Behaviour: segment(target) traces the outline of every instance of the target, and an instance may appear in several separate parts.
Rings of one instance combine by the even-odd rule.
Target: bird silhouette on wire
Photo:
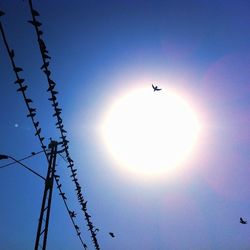
[[[69,211],[70,217],[75,218],[76,217],[76,213],[73,211]]]

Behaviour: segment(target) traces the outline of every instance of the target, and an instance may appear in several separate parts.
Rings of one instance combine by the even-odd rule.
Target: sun
[[[161,175],[164,173],[171,173],[183,164],[190,154],[197,140],[201,128],[199,120],[196,114],[188,103],[179,95],[173,91],[165,89],[154,92],[150,86],[146,88],[140,88],[132,90],[117,98],[110,106],[102,122],[101,135],[108,152],[111,157],[115,162],[115,164],[133,173],[143,174],[151,176],[156,175]]]

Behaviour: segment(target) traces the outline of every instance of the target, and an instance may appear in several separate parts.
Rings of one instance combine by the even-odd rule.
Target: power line
[[[35,154],[35,152],[28,156],[18,160],[17,161],[21,162],[27,159],[35,156],[43,152],[44,151],[41,151],[37,152]],[[0,169],[13,165],[17,163],[18,162],[14,161],[13,162],[0,166]]]
[[[62,111],[57,100],[57,95],[58,93],[55,88],[57,83],[51,79],[51,71],[49,68],[49,59],[51,59],[48,53],[47,47],[42,37],[43,33],[41,29],[42,23],[36,19],[40,16],[39,12],[33,8],[32,1],[33,0],[29,0],[29,5],[32,17],[32,20],[27,21],[34,26],[36,32],[37,40],[39,45],[40,53],[42,58],[43,64],[41,68],[47,78],[48,86],[47,92],[49,92],[51,97],[48,99],[50,100],[55,113],[53,115],[56,119],[56,126],[59,131],[61,136],[62,142],[63,151],[65,152],[68,163],[68,168],[70,168],[72,181],[75,183],[78,200],[80,204],[82,210],[84,214],[88,229],[90,231],[92,240],[96,249],[96,250],[100,249],[98,241],[96,236],[96,231],[94,226],[90,219],[91,217],[87,210],[87,202],[84,197],[81,190],[82,190],[77,178],[77,170],[75,166],[69,151],[68,141],[66,136],[67,132],[64,128],[63,121],[61,115]]]
[[[10,49],[9,45],[8,45],[3,26],[0,20],[0,31],[9,57],[11,61],[12,67],[15,74],[17,80],[14,82],[19,85],[19,90],[18,88],[17,92],[21,92],[29,112],[27,116],[31,118],[34,127],[36,132],[34,136],[38,136],[41,146],[46,157],[47,161],[49,161],[48,155],[46,151],[46,147],[43,142],[44,138],[44,137],[41,136],[41,129],[39,126],[39,122],[35,119],[36,113],[36,109],[31,107],[30,105],[33,101],[29,98],[27,98],[26,93],[26,91],[28,87],[27,85],[23,85],[24,81],[24,79],[19,77],[19,73],[23,71],[23,69],[19,67],[16,67],[15,61],[14,60],[15,54],[13,49]],[[81,243],[86,250],[87,246],[83,241],[81,235],[80,229],[75,222],[73,218],[74,218],[70,212],[69,207],[66,201],[67,199],[64,192],[62,190],[62,184],[59,183],[60,176],[56,175],[54,175],[55,180],[57,184],[57,188],[59,189],[59,194],[62,198],[65,206],[67,210],[75,229],[77,233],[78,238],[80,239]],[[4,15],[4,13],[0,11],[0,17]]]

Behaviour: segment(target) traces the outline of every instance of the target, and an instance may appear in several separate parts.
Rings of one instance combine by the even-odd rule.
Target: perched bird
[[[35,122],[34,125],[37,129],[37,126],[38,128],[39,122]]]
[[[152,83],[152,89],[153,87],[154,91],[159,91],[162,90],[157,87],[159,86],[154,86]]]
[[[19,92],[21,91],[22,92],[26,91],[28,86],[26,85],[21,87],[16,91]]]
[[[15,54],[13,49],[11,49],[10,52],[10,57],[13,58],[14,58]]]
[[[240,217],[240,223],[243,224],[247,224],[247,221],[245,221],[241,218],[243,217]]]
[[[49,62],[45,62],[40,68],[40,69],[44,69],[49,66]]]
[[[60,176],[58,175],[54,175],[55,178],[58,182],[60,178]]]
[[[24,81],[24,79],[20,78],[16,80],[15,83],[15,84],[19,83],[17,84],[22,84]]]
[[[32,15],[35,16],[39,16],[39,12],[33,9],[32,10]]]
[[[6,14],[4,12],[0,10],[0,16],[2,16]]]
[[[37,154],[35,152],[31,152],[31,156],[32,154],[33,156]]]
[[[73,211],[69,211],[70,217],[75,218],[76,217],[76,213]]]
[[[64,200],[68,200],[67,199],[65,195],[65,193],[60,193],[60,194]]]
[[[37,21],[29,20],[28,22],[37,27],[41,26],[42,24],[41,23]]]
[[[87,245],[84,243],[83,245],[85,250],[87,250]]]
[[[43,33],[40,29],[38,32],[39,36],[43,35]]]
[[[44,59],[51,59],[51,57],[49,55],[45,54],[43,54]]]
[[[56,84],[53,80],[49,79],[48,82],[49,80],[49,84],[56,85]]]
[[[35,134],[35,136],[39,135],[41,132],[41,128],[37,129],[37,130]]]
[[[32,103],[33,101],[29,98],[25,98],[25,101],[28,103]]]
[[[109,235],[113,238],[115,237],[114,233],[110,232],[109,231]]]
[[[86,211],[86,215],[85,215],[87,219],[91,218],[91,214],[90,216]]]
[[[36,108],[29,108],[30,113],[32,113],[36,112]]]
[[[53,95],[50,99],[49,97],[48,100],[53,101],[57,100],[56,99],[56,96]]]
[[[23,71],[23,69],[19,67],[14,67],[14,71],[17,73],[21,71]]]
[[[48,76],[50,76],[51,72],[52,71],[46,69],[42,71]]]
[[[29,117],[31,117],[32,118],[36,116],[36,113],[30,113],[26,116]]]

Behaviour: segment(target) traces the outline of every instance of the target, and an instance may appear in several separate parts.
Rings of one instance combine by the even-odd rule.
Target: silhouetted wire
[[[59,152],[59,156],[67,163],[68,163],[67,159],[60,153]]]
[[[82,189],[78,181],[76,172],[77,170],[74,166],[74,162],[70,156],[68,148],[69,148],[68,144],[69,142],[66,137],[67,132],[64,128],[63,121],[61,115],[62,110],[59,106],[57,99],[57,95],[58,93],[55,89],[56,83],[50,78],[51,72],[49,69],[49,59],[52,58],[48,55],[48,51],[44,41],[42,38],[43,32],[40,28],[42,23],[36,19],[40,14],[34,9],[32,4],[32,0],[29,0],[29,5],[32,17],[32,21],[27,21],[34,26],[36,33],[40,51],[42,58],[43,64],[41,68],[46,76],[48,84],[47,92],[50,92],[51,96],[49,99],[51,101],[54,111],[53,117],[55,117],[57,121],[56,126],[60,133],[62,141],[63,149],[66,155],[67,160],[69,165],[66,167],[70,168],[72,175],[71,173],[72,180],[75,184],[77,193],[78,200],[81,206],[81,210],[83,211],[87,224],[89,230],[91,234],[92,240],[96,249],[96,250],[100,249],[98,241],[96,236],[96,232],[94,229],[93,223],[90,221],[90,217],[91,217],[87,211],[87,205],[86,207],[87,202],[84,198],[81,189]]]
[[[44,180],[46,180],[44,177],[32,169],[28,167],[28,166],[21,162],[17,160],[13,163],[21,164],[19,165],[21,165],[28,170],[39,177]],[[11,157],[11,159],[15,159],[13,158]],[[0,168],[1,169],[3,169],[3,167]]]
[[[25,80],[24,79],[19,77],[19,72],[23,71],[21,67],[16,67],[14,60],[15,53],[14,55],[14,50],[9,48],[6,38],[5,34],[1,21],[0,22],[0,30],[2,37],[12,65],[13,71],[15,72],[16,78],[15,84],[17,84],[19,85],[18,92],[21,92],[25,102],[27,108],[29,113],[28,113],[27,117],[30,117],[31,119],[36,132],[34,136],[38,136],[42,149],[48,160],[48,157],[46,151],[46,147],[43,142],[44,138],[44,137],[41,136],[41,129],[39,126],[39,122],[35,120],[36,113],[36,109],[31,107],[30,103],[34,102],[29,98],[27,98],[26,91],[28,87],[27,85],[23,85],[23,84]]]
[[[27,159],[35,156],[41,153],[43,153],[43,151],[39,151],[39,152],[34,153],[36,154],[32,154],[28,156],[21,159],[17,160],[19,162],[21,162]],[[12,162],[4,165],[0,166],[0,169],[3,168],[10,166],[17,163],[16,161],[13,161]]]
[[[41,137],[41,129],[39,126],[39,122],[34,120],[35,115],[36,117],[36,109],[32,108],[31,108],[29,104],[33,102],[32,100],[26,97],[25,91],[27,90],[28,86],[26,85],[23,86],[24,79],[20,78],[18,72],[24,71],[22,70],[24,69],[17,67],[14,61],[14,50],[9,48],[3,27],[1,21],[0,22],[0,31],[7,51],[14,71],[17,79],[15,83],[18,83],[20,88],[17,91],[22,93],[24,100],[29,111],[29,114],[26,116],[31,118],[33,124],[36,131],[35,135],[38,136],[41,146],[46,157],[47,161],[49,161],[48,154],[46,151],[46,147],[43,142],[44,138],[45,137]],[[61,186],[63,185],[59,183],[59,180],[60,176],[54,174],[54,178],[57,184],[57,188],[59,189],[59,195],[61,195],[64,203],[69,215],[70,215],[71,210],[69,210],[69,207],[66,202],[66,198],[65,194],[62,190]],[[73,224],[78,237],[80,240],[84,248],[86,249],[87,245],[83,242],[81,235],[80,229],[79,228],[72,217],[71,215],[70,217]],[[0,17],[2,16],[1,14]]]

